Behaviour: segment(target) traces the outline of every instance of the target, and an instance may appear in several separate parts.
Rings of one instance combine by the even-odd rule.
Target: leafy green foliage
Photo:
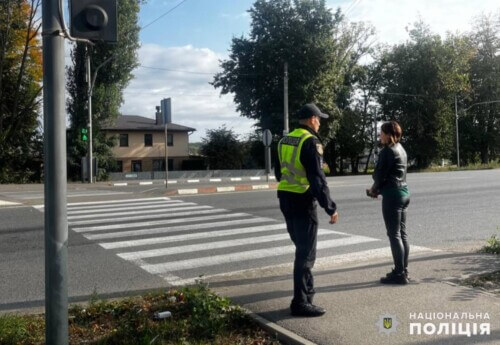
[[[295,0],[277,0],[271,1],[257,0],[249,11],[252,19],[249,38],[241,37],[232,39],[230,58],[221,63],[223,71],[214,77],[213,86],[221,89],[221,94],[234,93],[234,100],[241,115],[258,121],[259,128],[269,128],[275,134],[283,132],[283,86],[284,64],[288,62],[289,86],[289,112],[293,115],[303,104],[314,101],[326,112],[337,114],[334,100],[334,89],[342,75],[337,64],[341,64],[334,36],[338,23],[344,19],[339,12],[332,14],[323,1]],[[292,115],[290,120],[292,129],[297,122]]]
[[[80,172],[80,158],[87,155],[87,142],[82,141],[79,134],[81,128],[86,128],[88,123],[88,114],[87,110],[88,90],[86,79],[86,60],[89,53],[91,58],[91,69],[93,73],[101,66],[96,76],[92,97],[93,129],[93,136],[94,154],[97,158],[101,171],[98,177],[105,178],[107,172],[112,171],[115,165],[111,150],[115,142],[112,138],[107,138],[100,128],[114,122],[119,114],[119,108],[123,101],[122,92],[133,77],[132,70],[138,66],[137,53],[139,46],[139,34],[138,17],[141,1],[131,0],[118,1],[118,40],[117,44],[97,43],[88,51],[84,44],[78,43],[73,46],[72,55],[73,65],[67,71],[68,80],[67,87],[70,98],[67,107],[70,117],[70,127],[68,131],[68,174],[70,178],[76,179]]]
[[[206,137],[202,139],[202,145],[199,152],[206,158],[209,169],[242,169],[243,155],[242,145],[234,131],[223,126],[219,127],[221,128],[206,131]]]
[[[451,155],[453,144],[453,127],[454,114],[452,106],[456,91],[465,87],[460,84],[466,82],[462,71],[456,68],[454,53],[450,45],[444,43],[439,35],[433,35],[425,24],[418,21],[410,32],[410,40],[403,44],[395,46],[384,53],[380,60],[380,86],[382,90],[378,98],[386,120],[393,119],[400,122],[404,131],[403,144],[407,150],[410,160],[415,160],[417,167],[424,168],[430,165],[433,160]]]
[[[38,10],[41,4],[40,0],[13,0],[0,2],[0,183],[23,183],[41,180],[41,168],[43,148],[41,139],[39,117],[41,97],[42,63],[39,37],[40,23]]]
[[[482,251],[486,253],[496,254],[499,255],[500,253],[500,238],[499,238],[495,235],[494,235],[486,242],[488,243],[485,247],[484,246]]]
[[[194,287],[177,290],[160,291],[140,297],[111,301],[100,300],[94,295],[88,305],[72,305],[69,311],[69,336],[71,344],[100,344],[119,345],[156,344],[219,344],[223,345],[244,344],[279,344],[257,327],[240,308],[230,303],[228,299],[216,295],[203,285],[199,284]],[[42,344],[44,336],[44,324],[42,316],[22,316],[9,315],[0,317],[0,345],[27,344],[25,345]],[[166,319],[155,319],[155,312],[171,311],[172,316]]]

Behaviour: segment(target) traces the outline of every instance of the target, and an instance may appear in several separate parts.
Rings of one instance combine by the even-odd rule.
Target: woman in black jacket
[[[381,142],[384,147],[380,153],[373,177],[374,182],[372,186],[367,192],[368,195],[375,198],[379,195],[383,196],[382,205],[382,212],[388,235],[395,267],[386,277],[381,278],[381,283],[388,284],[408,284],[408,269],[409,244],[407,239],[406,222],[406,211],[410,201],[410,197],[406,181],[407,163],[407,157],[406,152],[400,143],[402,132],[400,125],[395,121],[390,121],[383,124],[381,128],[381,134],[380,138]]]

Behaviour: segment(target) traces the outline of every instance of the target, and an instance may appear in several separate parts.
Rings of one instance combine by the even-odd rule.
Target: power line
[[[149,23],[141,27],[141,31],[150,26],[159,20],[173,11],[181,5],[187,1],[188,0],[182,0],[182,1],[167,11],[162,14],[158,17]]]
[[[195,71],[179,70],[167,68],[142,65],[142,64],[137,67],[148,69],[149,69],[165,71],[170,72],[175,72],[191,74],[208,75],[214,75],[220,72],[207,72]],[[236,73],[240,76],[260,76],[263,74],[251,73]]]
[[[211,75],[214,75],[218,72],[203,72],[193,71],[179,70],[167,68],[157,67],[141,65],[137,66],[146,69],[159,70],[171,72],[175,72],[191,74]]]

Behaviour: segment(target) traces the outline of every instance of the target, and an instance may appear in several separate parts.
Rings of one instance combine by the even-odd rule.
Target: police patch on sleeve
[[[322,156],[323,154],[323,148],[322,144],[316,144],[316,148],[318,153]]]

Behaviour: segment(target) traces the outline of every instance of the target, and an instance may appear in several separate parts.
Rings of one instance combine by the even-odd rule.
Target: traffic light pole
[[[67,274],[67,246],[68,236],[66,199],[67,185],[66,154],[65,84],[64,79],[64,44],[63,29],[59,20],[58,0],[43,0],[42,4],[43,46],[43,101],[44,123],[44,229],[45,251],[45,300],[46,344],[63,345],[68,344],[68,313]]]
[[[93,140],[92,129],[92,80],[90,60],[90,55],[91,51],[90,46],[87,45],[87,57],[86,62],[88,89],[88,139],[89,137],[88,154],[89,159],[88,161],[89,183],[93,183],[93,143],[92,145]]]

